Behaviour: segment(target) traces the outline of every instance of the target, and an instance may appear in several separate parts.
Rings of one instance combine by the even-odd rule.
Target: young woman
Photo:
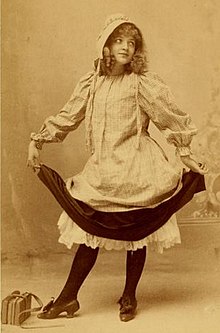
[[[138,27],[125,16],[116,14],[108,19],[97,41],[98,55],[94,70],[82,77],[68,102],[59,113],[46,119],[39,133],[32,133],[29,148],[28,165],[35,170],[40,168],[40,175],[48,171],[40,162],[39,151],[44,143],[60,142],[85,119],[87,144],[91,154],[83,170],[65,183],[69,194],[64,193],[62,200],[68,195],[72,198],[73,208],[65,208],[58,223],[61,235],[59,241],[71,248],[74,243],[79,244],[66,284],[56,300],[45,307],[39,318],[46,319],[56,318],[62,311],[71,317],[79,308],[77,297],[79,289],[95,263],[100,247],[107,249],[127,249],[126,281],[124,290],[120,299],[120,320],[125,321],[133,320],[137,308],[136,289],[142,273],[146,257],[146,248],[149,242],[155,244],[160,252],[164,249],[180,242],[179,230],[173,213],[191,199],[194,193],[204,189],[202,176],[208,171],[206,166],[195,161],[191,156],[190,143],[197,130],[193,124],[189,115],[178,108],[168,87],[158,75],[148,70],[144,40]],[[148,129],[151,120],[164,135],[167,141],[176,147],[177,154],[182,161],[192,171],[188,173],[176,169],[171,165],[162,149],[149,134]],[[57,198],[56,187],[52,191]]]

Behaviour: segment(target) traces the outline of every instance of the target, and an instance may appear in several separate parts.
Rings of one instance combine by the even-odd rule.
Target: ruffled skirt
[[[73,243],[84,244],[93,248],[102,247],[108,250],[116,249],[135,250],[151,244],[159,252],[163,252],[163,249],[170,247],[180,242],[180,234],[174,213],[192,199],[193,195],[205,189],[204,177],[191,171],[183,175],[182,182],[182,188],[178,193],[166,201],[153,208],[148,208],[124,212],[119,212],[113,213],[96,211],[84,203],[74,199],[68,191],[64,182],[60,176],[53,170],[43,165],[42,165],[38,176],[53,194],[64,210],[59,220],[58,225],[60,232],[59,242],[66,244],[68,248],[72,247]]]
[[[163,253],[163,250],[171,247],[175,245],[181,243],[181,239],[178,225],[177,224],[176,216],[175,214],[159,229],[150,235],[138,241],[125,241],[110,239],[93,235],[86,232],[82,229],[69,217],[64,210],[59,219],[58,223],[58,227],[60,232],[59,243],[65,244],[69,250],[74,244],[84,244],[94,249],[98,247],[103,248],[107,250],[130,250],[135,251],[135,250],[143,248],[144,246],[148,246],[155,251],[159,253]]]

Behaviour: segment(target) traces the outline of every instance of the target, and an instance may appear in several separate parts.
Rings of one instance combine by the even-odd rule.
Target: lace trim
[[[107,250],[136,250],[144,247],[145,246],[150,246],[151,249],[159,253],[163,253],[163,250],[171,247],[176,244],[180,244],[181,242],[180,234],[175,215],[173,215],[165,225],[155,232],[149,236],[141,240],[137,241],[121,241],[104,238],[95,236],[88,233],[81,229],[77,224],[73,222],[65,212],[63,212],[60,217],[58,223],[58,227],[60,232],[59,243],[65,244],[69,250],[74,243],[79,244],[84,244],[92,248],[101,247],[99,248],[104,248]]]

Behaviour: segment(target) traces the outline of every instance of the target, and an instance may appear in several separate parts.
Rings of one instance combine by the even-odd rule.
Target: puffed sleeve
[[[76,129],[85,117],[86,107],[88,102],[91,84],[94,76],[94,72],[89,72],[80,79],[73,92],[69,100],[60,111],[58,114],[48,117],[44,122],[41,128],[38,133],[31,133],[31,139],[37,142],[39,147],[44,143],[57,142],[62,142],[70,131],[72,131]]]
[[[167,142],[176,145],[177,153],[181,156],[185,156],[190,154],[190,145],[193,135],[197,134],[197,130],[192,122],[191,117],[186,113],[179,109],[169,88],[157,74],[152,72],[148,72],[140,76],[139,80],[138,97],[141,110],[145,112],[160,131],[165,135]]]

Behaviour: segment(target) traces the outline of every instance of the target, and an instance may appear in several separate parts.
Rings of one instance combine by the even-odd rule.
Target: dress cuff
[[[180,156],[187,156],[191,155],[192,151],[191,153],[191,150],[189,146],[184,146],[182,147],[177,147],[176,149],[176,153]]]

